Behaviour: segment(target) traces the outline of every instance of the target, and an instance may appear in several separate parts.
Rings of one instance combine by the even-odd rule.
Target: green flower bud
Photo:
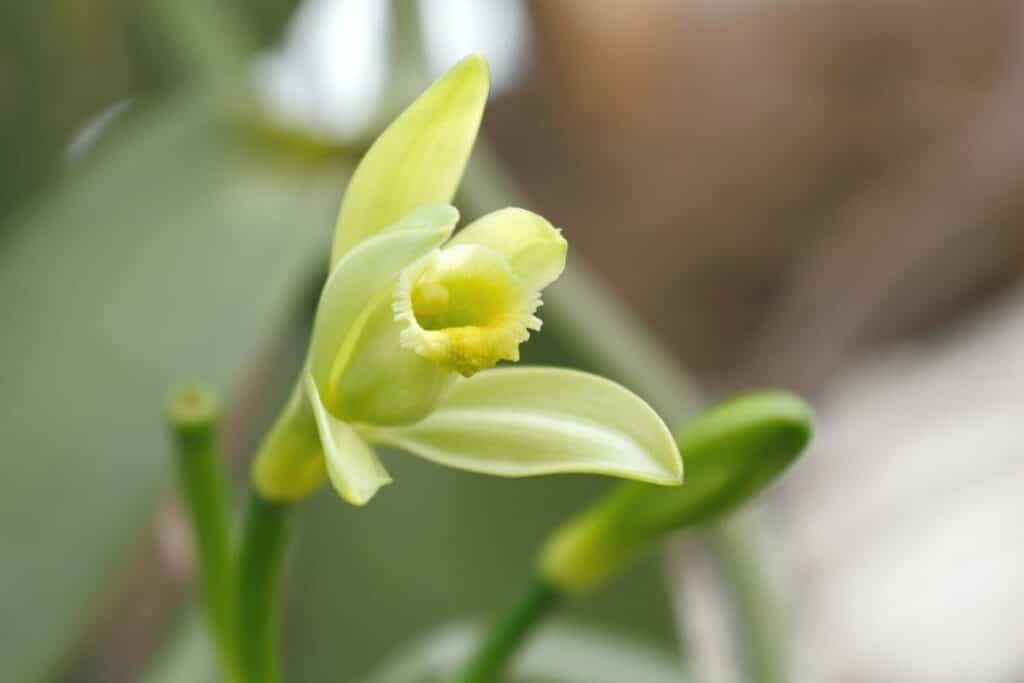
[[[799,398],[783,392],[758,392],[735,397],[704,412],[676,433],[676,440],[687,467],[687,484],[677,488],[661,488],[633,482],[619,485],[611,494],[557,530],[544,546],[539,562],[542,576],[567,592],[586,591],[604,582],[635,557],[674,531],[719,518],[755,496],[777,478],[800,455],[812,436],[812,418],[810,410]]]

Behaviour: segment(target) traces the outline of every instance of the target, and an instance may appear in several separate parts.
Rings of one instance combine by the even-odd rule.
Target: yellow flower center
[[[447,369],[456,371],[468,377],[503,360],[517,361],[519,357],[518,346],[529,337],[529,330],[539,330],[540,320],[533,315],[540,303],[539,294],[520,280],[500,253],[485,247],[466,244],[435,251],[404,271],[395,292],[394,308],[397,320],[407,324],[400,337],[403,346]]]

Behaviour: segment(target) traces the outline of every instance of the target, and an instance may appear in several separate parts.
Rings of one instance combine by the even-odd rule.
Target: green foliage
[[[244,365],[281,323],[327,243],[327,231],[348,164],[336,156],[309,156],[239,123],[203,97],[183,96],[140,111],[49,195],[43,195],[8,230],[0,261],[0,309],[5,313],[0,355],[4,359],[0,411],[4,416],[4,447],[0,465],[0,598],[6,627],[0,641],[0,668],[5,678],[22,683],[50,676],[100,612],[127,553],[145,529],[165,484],[170,460],[160,420],[166,388],[196,374],[222,388],[234,386]]]

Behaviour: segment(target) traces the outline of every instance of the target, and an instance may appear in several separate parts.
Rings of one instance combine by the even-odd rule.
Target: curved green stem
[[[463,669],[452,679],[452,683],[493,683],[511,658],[524,642],[532,631],[559,602],[560,595],[557,589],[535,574],[519,601],[501,617],[494,624]]]
[[[190,387],[177,392],[168,405],[168,421],[176,439],[177,451],[176,461],[180,490],[189,516],[199,563],[201,586],[206,613],[222,666],[229,679],[237,679],[234,640],[234,570],[232,558],[229,519],[229,496],[218,450],[215,442],[220,413],[218,401],[212,393],[199,387]]]
[[[239,560],[237,631],[241,670],[245,683],[281,683],[278,653],[279,616],[278,611],[279,579],[287,542],[289,504],[270,502],[253,491],[249,501]]]

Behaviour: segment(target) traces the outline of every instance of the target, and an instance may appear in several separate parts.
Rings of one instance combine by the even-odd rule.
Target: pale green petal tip
[[[437,82],[450,81],[456,83],[460,83],[462,87],[473,88],[485,101],[489,93],[490,87],[490,68],[486,57],[479,53],[470,53],[454,64]]]
[[[521,208],[509,207],[488,214],[478,219],[462,230],[452,239],[451,244],[474,244],[492,249],[504,255],[514,272],[525,282],[539,291],[559,277],[565,268],[568,245],[561,232],[542,216]]]
[[[470,53],[459,61],[453,68],[453,71],[464,67],[468,70],[473,69],[479,73],[479,77],[483,78],[487,82],[489,82],[489,66],[485,57],[480,53]]]
[[[490,89],[490,68],[486,57],[479,53],[470,53],[461,59],[436,81],[436,84],[447,82],[451,83],[453,87],[463,88],[481,103],[481,110],[488,97]]]
[[[414,207],[426,204],[451,201],[460,182],[478,132],[489,90],[489,75],[486,61],[480,55],[470,55],[457,64],[423,93],[379,136],[361,161],[351,179],[339,212],[331,258],[332,266],[352,247],[388,226]]]
[[[385,471],[371,479],[360,481],[354,481],[346,476],[340,476],[337,470],[329,469],[331,483],[338,495],[346,502],[356,507],[363,507],[384,487],[394,482],[391,476]]]

